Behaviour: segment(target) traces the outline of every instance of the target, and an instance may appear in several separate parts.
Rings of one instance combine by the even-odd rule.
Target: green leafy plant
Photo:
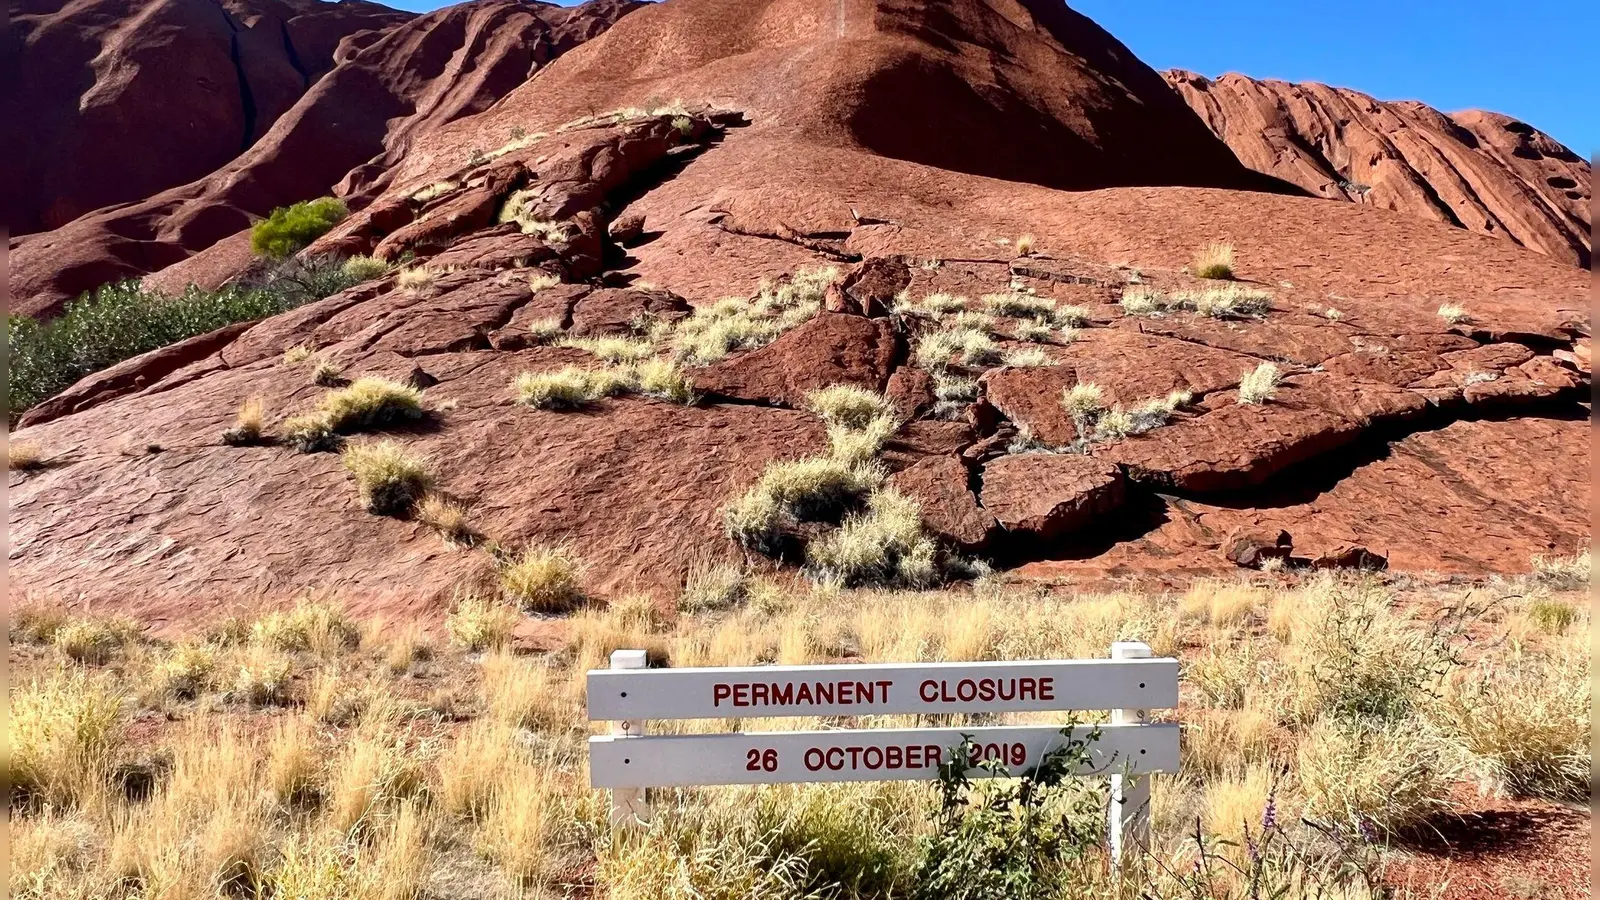
[[[1050,896],[1070,896],[1072,869],[1095,858],[1105,830],[1098,793],[1079,777],[1091,758],[1091,746],[1101,737],[1098,728],[1079,739],[1067,727],[1063,744],[1014,781],[1001,761],[990,758],[972,766],[978,747],[968,734],[939,767],[937,785],[940,798],[934,833],[924,840],[922,862],[916,880],[918,896],[930,900],[1019,900]],[[995,777],[980,785],[969,776],[973,768]]]
[[[272,259],[282,259],[294,254],[328,231],[348,215],[349,211],[343,201],[333,197],[324,197],[274,209],[269,217],[256,223],[251,227],[251,248],[253,253]]]

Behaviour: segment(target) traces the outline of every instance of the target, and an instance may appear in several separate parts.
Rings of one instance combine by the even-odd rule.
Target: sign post
[[[988,775],[978,764],[994,759],[1009,772],[1029,771],[1069,740],[1085,741],[1096,726],[990,726],[959,728],[858,729],[646,736],[647,719],[705,719],[1113,710],[1113,722],[1099,726],[1076,775],[1110,775],[1109,844],[1113,858],[1120,860],[1125,847],[1148,844],[1150,774],[1178,770],[1178,725],[1150,723],[1149,710],[1178,705],[1178,664],[1174,658],[1152,658],[1147,644],[1121,641],[1113,646],[1111,659],[998,662],[647,669],[644,650],[618,650],[611,656],[611,669],[588,672],[587,699],[590,720],[611,722],[611,734],[589,738],[590,785],[612,791],[611,822],[620,826],[648,820],[647,787],[937,779],[940,764],[968,736],[972,739],[971,777]]]
[[[1150,782],[1148,777],[1120,773],[1111,775],[1108,814],[1109,849],[1113,860],[1120,863],[1124,856],[1124,849],[1131,844],[1137,848],[1147,847],[1150,839]],[[1151,655],[1151,648],[1143,642],[1115,642],[1110,651],[1113,660],[1148,659]],[[1149,723],[1149,709],[1137,708],[1117,708],[1112,710],[1112,726],[1143,725]]]

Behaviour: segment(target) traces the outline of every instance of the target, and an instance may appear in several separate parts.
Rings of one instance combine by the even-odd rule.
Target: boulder
[[[651,321],[672,324],[689,315],[693,309],[684,299],[668,291],[607,288],[591,292],[578,300],[571,314],[570,334],[575,337],[634,334]]]
[[[1313,558],[1311,564],[1314,569],[1350,569],[1378,571],[1388,568],[1388,559],[1383,555],[1374,552],[1363,546],[1350,544],[1345,544],[1328,549]]]
[[[1292,538],[1287,531],[1275,531],[1247,528],[1230,532],[1224,540],[1220,549],[1224,558],[1238,566],[1248,568],[1261,568],[1269,559],[1288,560],[1293,550]]]
[[[824,311],[764,347],[732,357],[691,373],[697,389],[711,396],[800,407],[809,392],[835,384],[853,384],[874,391],[882,391],[899,352],[899,340],[889,321]]]
[[[1116,466],[1083,455],[1046,453],[1026,453],[1003,456],[988,463],[982,471],[981,504],[1007,532],[1043,540],[1054,540],[1081,531],[1098,518],[1116,510],[1124,501],[1124,478]]]
[[[930,456],[891,476],[889,484],[920,503],[924,525],[944,543],[966,552],[980,552],[986,548],[996,526],[995,517],[979,506],[968,485],[969,471],[959,457],[953,455]]]

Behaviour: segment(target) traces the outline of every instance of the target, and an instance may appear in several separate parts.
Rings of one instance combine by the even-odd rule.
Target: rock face
[[[1475,110],[1446,114],[1418,102],[1382,102],[1359,92],[1312,83],[1299,84],[1228,74],[1214,80],[1174,69],[1165,76],[1201,118],[1251,168],[1292,183],[1316,195],[1404,212],[1510,240],[1582,268],[1590,265],[1590,165],[1586,160],[1530,125],[1497,113]]]
[[[284,350],[306,345],[345,369],[427,385],[428,419],[381,435],[427,457],[441,488],[466,503],[472,525],[503,547],[565,543],[588,562],[588,590],[673,592],[700,553],[734,554],[721,513],[771,462],[828,452],[826,428],[803,405],[808,390],[845,382],[885,392],[904,422],[876,459],[946,549],[991,556],[1019,577],[1231,570],[1229,536],[1293,534],[1293,561],[1458,573],[1526,571],[1534,554],[1573,553],[1589,530],[1588,432],[1588,282],[1582,270],[1515,244],[1436,221],[1264,190],[1162,85],[1109,37],[1044,0],[674,0],[630,13],[528,78],[481,71],[376,142],[344,185],[355,212],[305,253],[375,254],[432,272],[426,284],[390,273],[313,304],[137,358],[90,377],[27,416],[13,438],[39,445],[46,468],[9,474],[11,589],[51,592],[174,618],[195,617],[243,595],[285,596],[308,587],[336,588],[357,611],[435,615],[456,589],[480,587],[493,563],[485,552],[454,548],[417,523],[367,514],[335,456],[221,442],[242,401],[264,398],[269,436],[320,399],[310,361],[284,362]],[[592,344],[551,342],[550,322],[576,337],[652,336],[661,359],[673,355],[672,322],[727,302],[749,314],[785,277],[833,266],[841,279],[772,341],[684,371],[701,398],[690,406],[630,393],[562,411],[522,407],[512,383],[519,374],[602,366]],[[496,1],[448,9],[378,37],[318,82],[313,92],[425,58],[442,65],[446,48],[545,47],[550,9]],[[941,320],[883,307],[941,292],[970,300],[1016,290],[1084,308],[1085,326],[1026,342],[1017,319],[996,320],[997,361],[920,359],[917,348]],[[1184,270],[1196,248],[1216,240],[1234,244],[1238,279],[1272,294],[1264,315],[1219,321],[1184,311],[1133,317],[1118,302],[1129,283],[1164,293],[1205,287]],[[1060,405],[1062,390],[1086,383],[1124,413],[1179,391],[1171,416],[1122,432],[1075,422]],[[979,157],[974,121],[1038,138],[1074,164]],[[183,220],[223,180],[100,224]],[[1134,173],[1131,146],[1166,128],[1188,151]],[[1241,403],[1240,380],[1268,361],[1283,375],[1272,395]],[[238,274],[234,236],[181,268]],[[279,119],[273,134],[316,134],[314,105]],[[513,195],[528,223],[498,223]],[[916,148],[890,140],[900,126],[923,140]],[[1447,301],[1466,310],[1453,324],[1437,313]],[[1022,234],[1035,237],[1031,255],[1015,256]],[[927,114],[947,94],[952,115]]]
[[[212,49],[222,62],[195,75],[197,99],[167,106],[173,116],[215,110],[216,122],[200,121],[208,138],[227,136],[210,154],[160,151],[162,137],[151,137],[159,163],[135,193],[90,191],[57,214],[37,213],[39,223],[54,229],[11,239],[12,311],[52,316],[64,301],[110,281],[152,273],[186,260],[245,229],[274,208],[335,192],[357,207],[373,196],[419,133],[484,110],[534,71],[637,7],[633,0],[596,0],[572,9],[502,0],[477,0],[414,18],[397,12],[385,20],[373,5],[297,0],[317,12],[346,7],[388,24],[383,33],[361,32],[339,46],[331,70],[312,81],[288,67],[298,90],[286,94],[274,121],[255,115],[246,141],[240,89],[227,53],[230,46],[262,43],[266,38],[238,37],[212,0],[169,0],[152,8],[161,15],[181,16],[172,29],[185,37],[175,45],[149,37],[163,52],[181,56],[191,66],[188,42]],[[127,157],[123,145],[144,145],[144,126],[130,127],[123,117],[142,115],[143,106],[130,97],[111,96],[112,119],[98,126],[94,117],[61,126],[95,148],[143,170],[141,156]],[[249,260],[234,253],[224,268],[191,263],[187,280],[219,284]],[[61,163],[75,171],[115,173],[119,168],[70,159]],[[61,72],[66,84],[86,77],[90,63],[82,61]],[[163,86],[134,77],[126,90],[162,94]],[[136,20],[122,21],[135,48],[147,37]],[[71,60],[41,52],[37,56],[55,67]],[[83,214],[98,204],[125,200],[138,201]],[[59,26],[67,34],[81,33],[70,17]],[[211,84],[231,98],[227,103],[212,99]],[[201,39],[213,25],[220,30],[210,44]],[[266,19],[249,19],[277,34]],[[507,141],[503,134],[480,152]],[[190,17],[204,25],[181,28]],[[465,148],[456,159],[464,161],[474,148]],[[56,33],[41,27],[40,41]]]
[[[361,0],[337,3],[303,0],[85,0],[68,3],[27,0],[12,5],[11,26],[21,51],[15,61],[16,88],[0,101],[0,112],[10,124],[0,142],[10,173],[3,190],[12,236],[59,228],[81,215],[112,204],[139,200],[207,175],[255,144],[311,85],[334,68],[335,60],[414,16]]]

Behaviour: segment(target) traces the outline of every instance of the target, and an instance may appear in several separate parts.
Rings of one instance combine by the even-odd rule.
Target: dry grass
[[[1243,405],[1254,405],[1264,403],[1274,398],[1281,376],[1279,369],[1273,363],[1265,362],[1260,364],[1253,370],[1241,376],[1238,392],[1238,402]]]
[[[867,585],[925,587],[940,581],[936,543],[923,531],[920,509],[914,501],[886,487],[874,492],[869,498],[865,512],[846,519],[839,529],[811,542],[807,548],[807,564],[819,580],[847,587]]]
[[[330,359],[320,359],[314,367],[312,379],[313,383],[319,386],[331,388],[344,385],[343,368],[337,361]]]
[[[435,274],[423,266],[417,266],[401,270],[395,282],[400,289],[414,293],[423,293],[432,289],[435,281]]]
[[[638,339],[612,336],[595,338],[576,338],[565,341],[564,346],[582,350],[589,353],[608,365],[640,362],[655,355],[657,349],[651,342]]]
[[[581,568],[575,556],[565,548],[530,546],[519,555],[503,564],[499,573],[499,584],[502,595],[525,611],[547,613],[567,611],[577,606],[584,599],[579,582]]]
[[[426,414],[422,390],[382,378],[361,377],[347,386],[329,391],[322,396],[312,412],[294,417],[284,422],[282,428],[284,439],[304,452],[333,449],[338,445],[338,436],[380,429],[423,418]]]
[[[1016,239],[1015,244],[1015,252],[1018,257],[1026,257],[1034,254],[1035,240],[1033,235],[1029,234],[1025,234]]]
[[[606,797],[584,783],[583,673],[618,648],[640,648],[672,666],[1098,657],[1117,639],[1148,640],[1158,655],[1181,654],[1183,771],[1157,781],[1153,859],[1118,882],[1097,856],[1051,884],[1052,896],[1190,896],[1152,873],[1194,873],[1194,829],[1232,865],[1250,864],[1248,842],[1273,817],[1304,843],[1313,873],[1291,883],[1284,898],[1376,898],[1353,887],[1379,875],[1388,835],[1440,825],[1468,799],[1459,777],[1513,794],[1571,798],[1588,786],[1588,622],[1581,595],[1555,595],[1535,581],[1407,589],[1372,574],[1200,582],[1180,593],[1093,592],[982,579],[970,589],[922,592],[777,584],[707,556],[689,580],[678,616],[653,599],[628,594],[572,614],[552,649],[519,655],[440,649],[422,666],[414,650],[439,620],[419,619],[375,646],[325,640],[329,655],[309,660],[311,640],[267,638],[295,633],[285,614],[240,648],[185,642],[118,657],[105,667],[65,666],[47,647],[16,646],[8,774],[24,800],[12,806],[12,890],[19,896],[52,898],[229,897],[379,898],[557,896],[576,883],[600,897],[883,897],[910,894],[937,803],[931,786],[912,783],[689,789],[656,792],[654,825],[619,839],[606,825]],[[1465,664],[1454,664],[1439,693],[1408,675],[1436,629],[1426,612],[1486,593],[1513,597],[1531,585],[1543,595],[1512,601],[1512,614],[1477,619]],[[306,689],[279,691],[277,703],[304,694],[305,708],[259,710],[229,702],[238,669],[299,670]],[[137,708],[156,669],[180,659],[196,690],[173,720]],[[502,636],[462,643],[504,646],[517,611],[466,597],[447,621],[449,630]],[[145,800],[125,796],[117,774],[128,761],[155,758],[153,790]],[[1557,633],[1524,622],[1535,600],[1566,603],[1579,616]],[[1105,815],[1099,802],[1060,823],[1098,836]],[[729,722],[651,723],[664,732],[726,731]],[[1049,724],[1050,713],[985,717],[983,724]],[[748,720],[750,730],[818,727],[804,720]],[[1343,835],[1338,843],[1298,824],[1302,814]],[[936,723],[889,716],[863,727]],[[884,542],[861,538],[868,569]],[[1241,900],[1241,882],[1204,896]],[[937,724],[978,725],[976,717],[954,716]]]
[[[476,535],[468,519],[466,508],[460,503],[440,493],[431,491],[424,495],[415,510],[415,517],[417,521],[435,531],[448,542],[458,545],[469,545],[474,542]]]
[[[44,464],[42,452],[37,444],[29,442],[8,441],[8,469],[14,471],[29,471],[43,468]]]
[[[389,264],[384,260],[365,255],[357,255],[349,258],[342,264],[342,271],[348,277],[358,282],[362,282],[382,277],[387,274],[390,268]]]
[[[1440,306],[1437,311],[1437,315],[1449,325],[1471,324],[1472,319],[1466,308],[1458,304],[1447,303]]]
[[[54,630],[51,640],[56,649],[66,658],[78,663],[97,665],[105,663],[129,645],[137,641],[142,629],[136,621],[125,617],[107,617],[92,616],[67,619]]]
[[[289,609],[267,613],[250,626],[250,641],[273,650],[287,652],[308,651],[326,658],[360,646],[361,631],[336,603],[316,599],[303,599]]]
[[[825,424],[855,429],[867,428],[874,420],[893,414],[893,408],[884,397],[872,391],[852,385],[837,384],[809,393],[805,399],[805,407],[822,419]]]
[[[615,396],[638,389],[640,377],[635,370],[628,368],[588,369],[567,367],[554,372],[520,373],[514,381],[513,388],[518,402],[533,408],[561,410],[581,408],[603,398]]]
[[[821,308],[828,286],[839,278],[839,269],[832,267],[798,270],[787,282],[763,283],[754,300],[737,297],[725,298],[709,306],[697,308],[692,315],[679,321],[674,328],[673,341],[676,358],[688,365],[705,365],[724,358],[733,352],[763,346],[813,317]]]
[[[1560,590],[1576,590],[1586,588],[1591,582],[1593,571],[1590,551],[1587,547],[1576,554],[1569,556],[1534,556],[1532,563],[1536,579],[1542,584]]]
[[[509,641],[512,633],[521,616],[516,607],[496,600],[476,595],[467,595],[459,599],[445,621],[447,632],[454,643],[470,651],[503,648]]]
[[[1231,279],[1235,277],[1234,262],[1234,247],[1228,243],[1215,243],[1207,246],[1196,253],[1191,263],[1190,270],[1196,277],[1208,279]]]
[[[1043,349],[1034,347],[1016,349],[1009,352],[1003,357],[1003,365],[1016,368],[1043,367],[1053,366],[1057,364]]]
[[[223,434],[223,440],[225,444],[241,446],[254,444],[260,442],[263,432],[265,412],[264,401],[261,397],[255,396],[244,401],[237,414],[234,425]]]
[[[396,442],[386,440],[349,444],[341,451],[340,458],[343,465],[355,478],[361,503],[367,511],[376,515],[406,516],[434,483],[426,459]]]
[[[755,486],[733,502],[725,511],[725,529],[730,538],[749,549],[768,554],[779,553],[784,547],[786,536],[797,523],[816,521],[837,521],[849,510],[856,507],[882,480],[882,473],[873,467],[855,462],[830,457],[778,462],[768,466]]]
[[[295,365],[312,357],[316,351],[309,345],[301,344],[290,347],[284,351],[281,360],[283,365]]]

